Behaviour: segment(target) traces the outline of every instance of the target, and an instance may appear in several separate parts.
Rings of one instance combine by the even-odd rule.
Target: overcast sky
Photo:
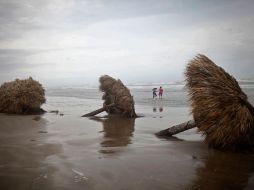
[[[65,85],[77,85],[96,84],[100,75],[107,74],[120,79],[127,84],[135,83],[168,82],[183,80],[183,72],[188,61],[198,53],[204,54],[237,78],[254,78],[254,0],[215,0],[211,1],[199,0],[74,0],[0,0],[0,82],[31,76],[41,82],[44,86]]]

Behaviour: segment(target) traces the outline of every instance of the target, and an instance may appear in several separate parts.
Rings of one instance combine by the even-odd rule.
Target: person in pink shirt
[[[159,98],[162,98],[163,93],[163,89],[160,85],[159,92]]]

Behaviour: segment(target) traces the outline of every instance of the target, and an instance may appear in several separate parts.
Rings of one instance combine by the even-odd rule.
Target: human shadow
[[[244,189],[249,186],[251,190],[254,189],[249,183],[249,178],[253,177],[254,167],[253,163],[254,159],[253,155],[247,154],[232,153],[230,152],[213,151],[204,161],[204,166],[197,168],[196,173],[197,177],[193,182],[188,189],[199,190],[204,190],[202,189],[211,190],[239,190]],[[251,185],[253,186],[253,180]]]

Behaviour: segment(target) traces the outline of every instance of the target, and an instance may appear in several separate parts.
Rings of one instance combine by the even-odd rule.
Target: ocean
[[[50,88],[46,89],[47,102],[44,106],[45,109],[53,110],[57,110],[65,112],[69,114],[73,113],[74,114],[76,113],[75,109],[78,110],[91,111],[102,106],[103,102],[101,98],[103,93],[98,90],[100,89],[92,88],[85,88],[77,87],[78,88],[67,87],[61,88]],[[164,92],[162,100],[158,98],[154,99],[152,97],[152,88],[156,87],[153,85],[147,85],[143,86],[137,85],[128,86],[129,89],[134,98],[135,103],[137,110],[140,106],[151,107],[154,111],[154,108],[160,107],[167,108],[173,108],[190,107],[190,103],[188,100],[188,96],[186,88],[181,84],[172,84],[163,86]],[[247,94],[249,102],[254,105],[254,83],[248,83],[240,83],[242,90]],[[92,105],[94,108],[90,109]]]

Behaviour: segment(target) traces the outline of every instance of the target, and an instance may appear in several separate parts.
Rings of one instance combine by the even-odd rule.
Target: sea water
[[[46,90],[47,102],[43,107],[48,110],[59,110],[63,117],[53,113],[47,113],[44,117],[47,121],[48,143],[54,143],[60,146],[62,151],[58,154],[49,156],[44,162],[57,169],[51,174],[47,170],[48,182],[52,188],[61,187],[65,189],[135,189],[178,189],[196,189],[200,190],[209,188],[221,190],[228,189],[254,189],[254,178],[253,155],[227,152],[209,148],[203,141],[202,136],[195,129],[186,131],[168,139],[158,138],[155,133],[176,124],[192,119],[187,92],[183,85],[176,84],[174,85],[163,85],[164,91],[163,98],[152,99],[152,89],[155,85],[136,86],[128,86],[135,101],[136,112],[145,116],[134,120],[115,118],[104,119],[100,118],[92,119],[79,117],[82,115],[101,107],[103,103],[102,94],[97,88],[51,88]],[[254,83],[241,83],[241,88],[248,96],[249,101],[254,105]]]
[[[78,114],[82,109],[84,112],[94,110],[101,107],[103,105],[103,101],[101,98],[103,93],[96,88],[68,87],[61,88],[50,88],[46,89],[47,104],[43,108],[50,110],[58,110],[64,112],[68,114]],[[152,89],[156,86],[152,85],[147,85],[143,86],[137,85],[128,86],[129,89],[134,98],[135,103],[137,110],[140,107],[150,107],[154,111],[155,109],[159,111],[160,107],[163,109],[166,108],[190,108],[190,104],[188,94],[186,88],[181,84],[172,84],[163,86],[164,91],[162,99],[160,99],[157,96],[154,100],[152,97]],[[243,92],[247,94],[249,102],[254,105],[254,83],[240,83]]]
[[[101,107],[103,103],[102,94],[97,88],[51,88],[46,90],[47,103],[42,107],[48,111],[57,109],[61,114],[52,113],[48,112],[41,116],[21,116],[0,114],[1,139],[0,148],[1,158],[0,176],[1,174],[0,189],[18,189],[22,190],[33,189],[68,189],[79,190],[86,189],[91,190],[134,189],[139,190],[170,189],[174,190],[185,189],[194,189],[198,190],[207,189],[225,190],[254,189],[254,155],[221,151],[210,148],[203,142],[200,134],[195,130],[190,130],[171,138],[159,138],[154,134],[158,131],[191,119],[190,110],[187,93],[183,85],[176,84],[174,85],[163,85],[164,90],[163,99],[152,99],[152,88],[157,86],[128,86],[135,101],[136,112],[145,116],[135,119],[130,119],[116,117],[110,118],[85,118],[80,116]],[[254,89],[254,84],[241,84],[242,89],[248,96],[253,105]]]

